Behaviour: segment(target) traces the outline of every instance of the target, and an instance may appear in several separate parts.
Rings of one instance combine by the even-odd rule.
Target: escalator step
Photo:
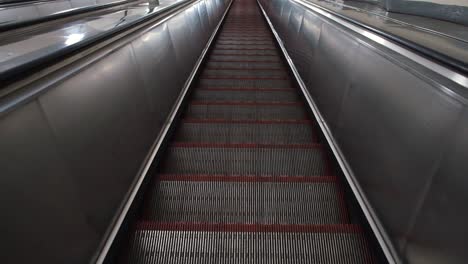
[[[166,222],[196,222],[219,223],[306,224],[332,224],[347,223],[346,214],[339,189],[336,184],[336,178],[332,177],[294,177],[282,177],[281,181],[272,182],[270,177],[233,177],[206,175],[161,175],[158,183],[153,186],[151,191],[152,195],[148,202],[144,219],[148,220]]]
[[[278,63],[256,62],[208,62],[207,64],[207,68],[215,68],[219,69],[223,68],[234,69],[242,69],[246,70],[253,69],[272,69],[281,70],[285,69],[282,63]]]
[[[281,58],[278,56],[270,57],[272,56],[265,56],[245,55],[214,55],[214,54],[210,56],[210,60],[208,61],[221,61],[234,62],[232,61],[239,62],[251,61],[266,62],[281,62]]]
[[[212,55],[215,56],[230,56],[234,55],[239,56],[263,56],[276,57],[276,58],[280,55],[274,50],[246,50],[236,49],[238,50],[230,49],[214,49]]]
[[[230,175],[287,176],[301,176],[305,175],[309,176],[332,175],[328,173],[327,159],[320,145],[314,144],[278,145],[246,144],[226,144],[204,143],[175,143],[168,149],[165,161],[163,163],[163,172],[171,174],[215,174]]]
[[[283,79],[287,77],[287,73],[284,69],[279,70],[273,69],[246,70],[242,69],[205,69],[202,74],[202,78],[209,77],[228,77],[232,76],[236,77],[259,78],[283,78]]]
[[[217,43],[214,47],[214,50],[226,50],[230,49],[233,50],[269,50],[274,52],[277,53],[277,51],[274,45],[270,44],[257,44],[247,45],[227,44],[221,44]]]
[[[302,120],[308,117],[301,103],[285,104],[239,104],[224,104],[194,103],[189,105],[185,115],[186,118],[211,119],[238,120]]]
[[[236,45],[240,46],[249,45],[273,45],[274,47],[274,42],[271,40],[255,40],[251,41],[233,40],[221,40],[223,41],[218,41],[217,44],[230,45]]]
[[[214,87],[212,88],[220,87],[243,88],[243,87],[254,88],[288,88],[292,87],[291,80],[273,80],[259,79],[231,80],[227,81],[223,79],[200,79],[199,83],[199,87]]]
[[[130,263],[251,263],[306,263],[341,264],[374,263],[373,258],[367,248],[366,241],[360,227],[353,225],[298,225],[290,226],[278,225],[218,224],[214,225],[191,223],[167,223],[139,222],[139,230],[134,234]]]
[[[217,91],[201,89],[194,90],[193,100],[200,101],[223,101],[246,102],[297,102],[299,99],[298,94],[294,90],[288,91],[273,91],[253,90],[245,91],[233,90]],[[237,80],[232,82],[238,82]],[[241,82],[242,80],[238,81]]]
[[[192,120],[184,120],[177,130],[175,138],[176,142],[202,142],[225,143],[274,143],[278,144],[295,143],[311,143],[316,142],[312,122],[307,120],[297,121],[252,121],[240,120],[236,121],[205,119],[196,119]]]

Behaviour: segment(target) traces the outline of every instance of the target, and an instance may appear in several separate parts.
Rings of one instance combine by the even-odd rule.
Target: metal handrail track
[[[131,3],[127,0],[122,0],[109,3],[90,6],[73,8],[55,13],[45,16],[26,20],[1,24],[0,25],[0,32],[8,31],[41,23],[47,22],[64,18],[71,16],[82,14],[86,13],[100,10],[108,8]]]
[[[127,24],[124,24],[118,27],[85,39],[73,45],[68,46],[48,55],[29,61],[16,67],[13,67],[0,72],[0,91],[8,87],[12,84],[38,71],[40,71],[81,51],[91,47],[101,42],[111,39],[116,36],[125,32],[131,33],[141,28],[146,26],[150,23],[154,23],[157,20],[164,19],[166,14],[168,17],[172,12],[177,10],[196,1],[197,0],[185,0],[163,8],[153,13],[140,18]],[[0,94],[1,98],[4,94]]]

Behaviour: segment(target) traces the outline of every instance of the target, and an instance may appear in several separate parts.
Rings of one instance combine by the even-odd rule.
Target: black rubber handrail
[[[75,44],[63,48],[45,56],[37,58],[14,67],[9,68],[0,72],[0,89],[11,83],[23,78],[39,69],[42,69],[63,59],[82,49],[87,48],[100,42],[104,41],[133,27],[137,26],[163,14],[168,13],[180,7],[198,0],[185,0],[160,9],[150,14],[144,16],[136,20],[96,35],[85,39]]]
[[[429,59],[435,60],[436,62],[464,75],[468,75],[468,63],[443,53],[402,37],[386,32],[354,19],[341,14],[337,12],[311,2],[307,2],[315,7],[342,19],[350,23],[363,28],[379,35],[383,37],[399,44],[407,48],[420,54]]]
[[[8,31],[20,28],[46,22],[64,18],[70,16],[72,16],[94,11],[96,11],[107,8],[114,7],[120,5],[129,4],[133,2],[126,0],[122,0],[109,3],[90,6],[73,8],[62,11],[41,17],[26,20],[10,22],[6,23],[0,24],[0,32]]]

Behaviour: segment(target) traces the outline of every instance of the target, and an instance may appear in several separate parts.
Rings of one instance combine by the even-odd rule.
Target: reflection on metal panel
[[[429,17],[444,20],[450,21],[461,24],[468,25],[468,2],[465,0],[381,0],[384,6],[388,11]]]

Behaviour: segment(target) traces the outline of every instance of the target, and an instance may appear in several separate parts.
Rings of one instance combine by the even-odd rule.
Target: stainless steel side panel
[[[191,69],[195,59],[195,52],[191,46],[191,43],[189,38],[190,30],[188,27],[184,13],[180,13],[168,22],[169,31],[176,55],[176,61],[180,72],[183,76],[187,76]]]
[[[307,87],[311,87],[313,80],[309,74],[310,70],[309,65],[312,65],[314,58],[318,56],[317,46],[318,46],[322,26],[322,22],[320,18],[312,13],[308,11],[306,11],[303,16],[301,27],[296,41],[295,50],[291,55],[298,70],[301,76]]]
[[[0,166],[2,170],[0,179],[2,216],[0,221],[3,228],[1,240],[2,248],[2,263],[30,263],[34,261],[45,260],[49,263],[86,263],[86,257],[92,253],[97,245],[98,237],[95,229],[89,225],[72,172],[62,154],[54,133],[38,101],[32,101],[19,109],[8,114],[0,117]],[[70,259],[71,254],[76,258]]]
[[[312,80],[309,90],[335,135],[342,110],[342,103],[350,88],[355,66],[357,57],[356,55],[359,45],[357,41],[348,36],[338,29],[327,23],[323,23],[320,34],[320,38],[312,65],[309,65],[309,79]]]
[[[368,197],[377,209],[381,219],[394,239],[404,246],[408,239],[407,233],[425,195],[425,188],[436,171],[441,157],[446,150],[446,140],[450,135],[463,108],[461,103],[417,78],[406,70],[399,67],[366,48],[361,46],[354,67],[354,78],[352,86],[344,100],[337,138],[350,163]]]
[[[204,32],[201,23],[200,18],[198,13],[198,9],[195,5],[185,12],[186,19],[190,32],[189,38],[193,48],[195,51],[195,59],[197,59],[201,51],[206,44],[208,37]]]
[[[468,253],[466,249],[468,233],[466,226],[468,222],[468,210],[466,210],[468,198],[468,193],[465,189],[468,185],[468,179],[467,175],[468,167],[467,159],[468,155],[468,110],[466,106],[459,118],[457,124],[443,142],[446,149],[440,160],[440,165],[427,186],[427,193],[412,228],[408,234],[411,239],[407,243],[406,256],[410,263],[467,263]]]
[[[130,46],[125,46],[116,52],[61,83],[39,98],[39,102],[53,130],[61,153],[73,176],[88,223],[94,228],[99,235],[103,235],[115,211],[119,205],[119,198],[124,196],[133,179],[127,175],[137,172],[149,148],[151,125],[149,106],[143,88],[143,84],[139,78]],[[112,188],[105,187],[112,183]]]
[[[204,33],[207,37],[209,36],[209,32],[211,32],[209,24],[209,21],[207,13],[205,1],[200,1],[197,6],[198,11],[201,23],[202,28]]]
[[[178,64],[176,64],[176,56],[172,42],[169,33],[169,29],[166,23],[154,28],[149,32],[136,39],[132,43],[133,52],[136,62],[135,66],[138,70],[139,79],[141,79],[143,84],[146,100],[149,106],[149,110],[151,114],[151,122],[153,126],[151,131],[158,131],[162,126],[172,106],[173,101],[177,95],[184,82],[184,78],[179,78],[178,71]]]
[[[409,51],[404,54],[398,54],[396,49],[387,47],[383,42],[373,42],[378,39],[357,31],[352,31],[348,26],[315,11],[290,0],[261,1],[261,2],[315,104],[324,123],[323,127],[330,139],[343,155],[343,167],[354,179],[357,184],[356,190],[363,191],[363,200],[371,204],[364,209],[374,211],[368,214],[378,216],[376,227],[382,223],[385,228],[380,238],[385,239],[387,234],[405,263],[468,263],[466,247],[468,243],[467,177],[468,173],[468,96],[466,91],[455,78],[449,78],[445,69],[434,68],[423,60],[410,60]],[[308,11],[299,11],[298,7]],[[398,257],[391,259],[398,262]]]

